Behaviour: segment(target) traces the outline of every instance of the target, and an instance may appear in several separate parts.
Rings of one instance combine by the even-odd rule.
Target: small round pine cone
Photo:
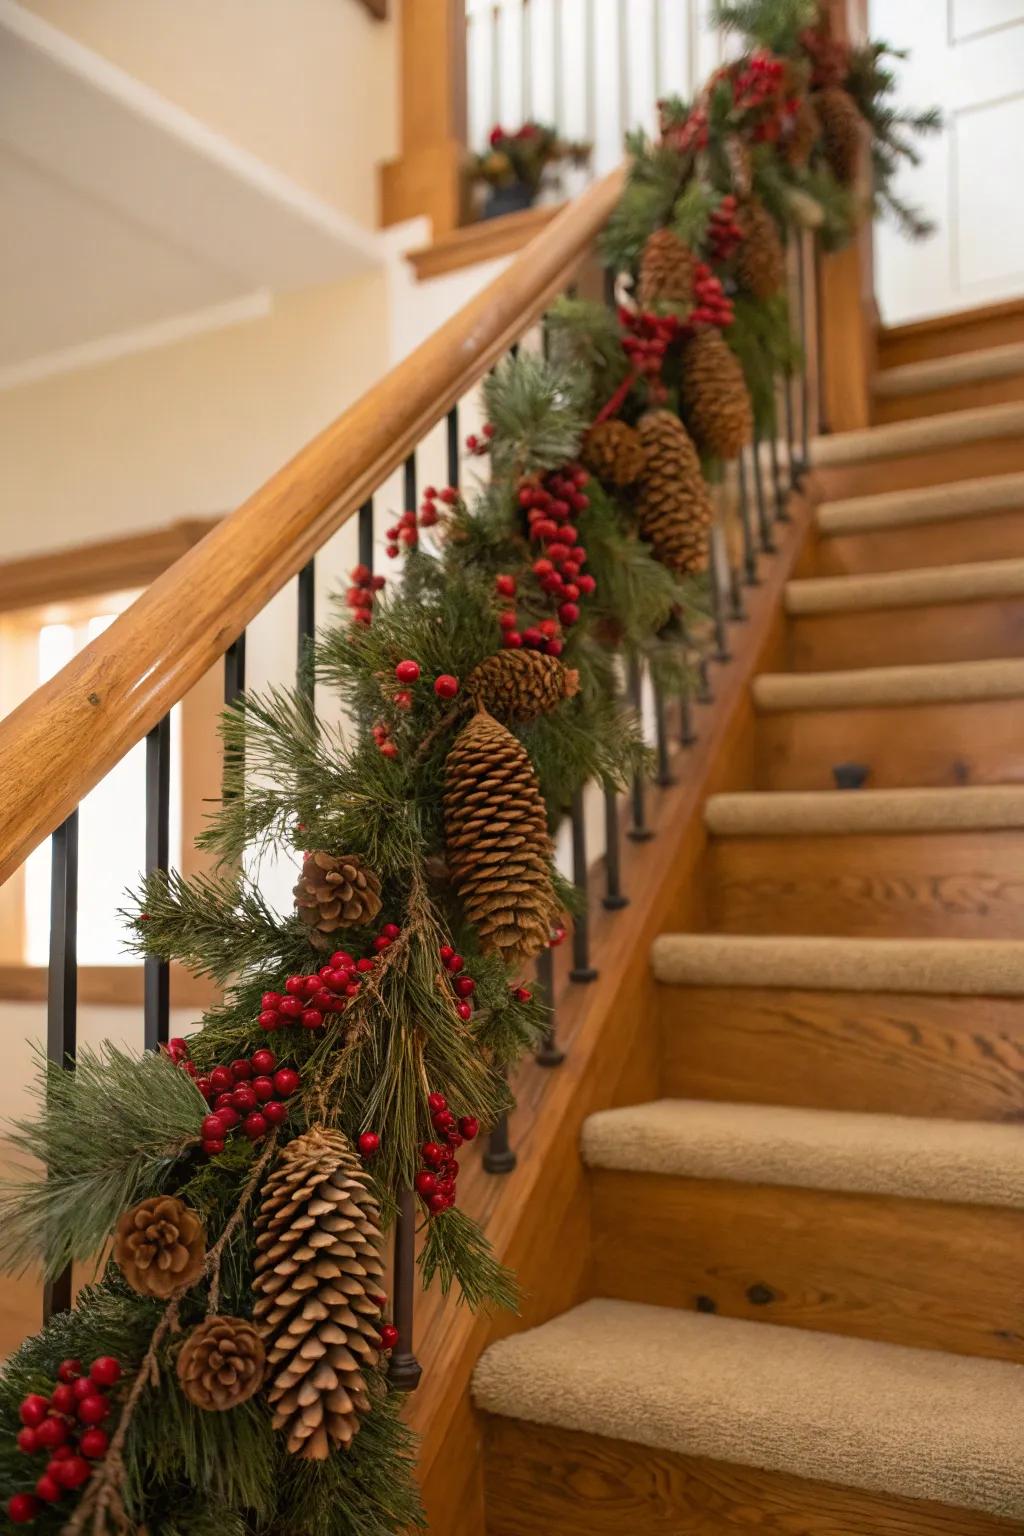
[[[660,303],[678,304],[689,307],[692,301],[695,266],[695,257],[686,243],[669,229],[657,229],[647,238],[641,258],[638,289],[639,303],[646,309]]]
[[[698,331],[686,345],[683,355],[681,397],[686,424],[702,455],[722,459],[733,459],[751,439],[753,428],[752,409],[742,370],[735,356],[717,330],[710,328]]]
[[[737,221],[743,233],[737,256],[737,273],[742,286],[758,300],[765,301],[775,296],[781,288],[785,279],[785,257],[783,247],[775,221],[759,201],[751,197],[738,211]]]
[[[358,855],[337,855],[318,851],[305,853],[302,874],[294,889],[298,915],[309,926],[311,942],[319,948],[332,948],[331,936],[340,929],[365,925],[373,921],[381,910],[381,880]]]
[[[586,467],[606,484],[618,487],[628,486],[636,481],[644,470],[644,455],[642,446],[636,430],[621,420],[612,419],[592,425],[583,440],[581,458]]]
[[[851,186],[857,178],[864,138],[864,122],[853,99],[846,90],[839,86],[831,86],[815,93],[814,106],[821,124],[823,150],[829,166],[840,183],[845,186]]]
[[[467,694],[478,709],[483,708],[502,720],[521,723],[532,720],[555,709],[563,700],[573,697],[579,689],[579,673],[574,669],[567,669],[557,658],[535,650],[503,650],[482,661],[470,675],[467,682]]]
[[[119,1220],[114,1236],[113,1256],[130,1287],[141,1295],[165,1300],[196,1282],[202,1273],[206,1255],[205,1232],[198,1215],[174,1196],[158,1196],[142,1201],[125,1212]]]
[[[196,1406],[207,1411],[226,1411],[243,1403],[254,1395],[262,1383],[265,1364],[265,1349],[255,1326],[246,1319],[218,1315],[209,1317],[194,1329],[185,1342],[178,1356],[177,1374],[186,1397]]]

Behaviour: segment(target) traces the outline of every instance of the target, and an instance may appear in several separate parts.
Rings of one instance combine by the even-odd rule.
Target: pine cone
[[[689,307],[692,302],[695,258],[685,242],[668,229],[657,229],[647,238],[641,258],[638,291],[639,304],[646,310],[658,303],[671,303]]]
[[[647,471],[641,484],[637,508],[639,532],[653,547],[658,560],[680,575],[699,572],[707,569],[712,508],[709,492],[702,476],[699,456],[682,423],[674,413],[665,409],[648,412],[638,424],[647,460]]]
[[[826,160],[837,179],[844,186],[852,186],[858,175],[864,130],[863,120],[853,98],[841,86],[832,86],[815,93],[814,106],[821,124],[823,148]]]
[[[194,1211],[173,1196],[157,1196],[143,1201],[126,1211],[119,1220],[114,1236],[113,1256],[130,1287],[141,1295],[164,1300],[195,1283],[203,1271],[206,1254],[206,1239],[202,1223]]]
[[[729,167],[731,184],[735,195],[741,199],[749,196],[753,181],[753,169],[751,153],[747,143],[737,134],[731,134],[725,142],[725,152]]]
[[[263,1188],[256,1229],[254,1322],[266,1348],[265,1392],[272,1409],[274,1427],[285,1434],[289,1452],[306,1459],[323,1460],[340,1447],[349,1447],[371,1405],[364,1372],[378,1366],[380,1309],[375,1299],[384,1285],[380,1212],[367,1186],[365,1173],[342,1133],[314,1127],[287,1145]]]
[[[573,697],[579,689],[579,673],[574,669],[567,669],[557,658],[535,650],[507,650],[503,649],[481,662],[468,677],[467,692],[477,709],[484,709],[505,721],[526,722],[555,709],[565,699]]]
[[[311,929],[310,938],[314,945],[325,950],[332,947],[331,936],[340,929],[365,925],[373,921],[381,911],[380,878],[356,855],[334,855],[319,851],[305,853],[302,874],[294,889],[298,914]]]
[[[209,1317],[195,1328],[186,1340],[178,1356],[177,1373],[185,1396],[196,1406],[207,1411],[224,1411],[244,1403],[256,1393],[262,1382],[266,1357],[262,1341],[254,1325],[246,1319],[218,1315]]]
[[[599,422],[589,429],[583,441],[581,455],[583,463],[604,483],[618,487],[630,485],[638,479],[644,468],[643,449],[636,431],[626,423],[616,419]]]
[[[449,872],[469,920],[477,927],[484,952],[499,953],[510,968],[541,952],[549,942],[551,928],[558,912],[550,871],[551,843],[547,829],[545,807],[529,755],[512,734],[483,710],[462,729],[448,754],[445,771],[444,817]]]
[[[782,146],[782,153],[787,163],[793,168],[801,168],[807,165],[810,155],[822,132],[820,120],[810,97],[801,94],[797,111],[789,132]]]
[[[737,220],[743,232],[743,239],[738,250],[737,269],[740,282],[756,299],[764,301],[773,297],[780,291],[785,279],[785,254],[775,221],[758,200],[750,199],[739,211]]]
[[[723,459],[735,458],[752,436],[753,426],[751,405],[741,367],[719,332],[710,328],[698,331],[684,348],[681,394],[686,424],[702,455]]]

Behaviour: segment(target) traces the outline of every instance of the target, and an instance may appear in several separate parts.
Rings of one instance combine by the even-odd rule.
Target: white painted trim
[[[237,299],[126,331],[111,334],[81,345],[39,355],[0,370],[0,392],[36,383],[55,376],[105,364],[130,355],[172,344],[200,334],[267,317],[273,309],[272,294],[267,290],[260,290]]]

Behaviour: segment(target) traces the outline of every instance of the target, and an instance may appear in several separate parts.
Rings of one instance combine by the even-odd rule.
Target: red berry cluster
[[[487,421],[482,428],[482,438],[473,433],[466,437],[466,448],[472,455],[483,456],[489,452],[491,440],[494,435],[495,427]]]
[[[228,1135],[237,1128],[250,1140],[257,1141],[286,1119],[288,1111],[285,1101],[295,1093],[300,1083],[299,1073],[291,1067],[279,1067],[275,1053],[267,1048],[259,1048],[249,1057],[214,1066],[209,1074],[198,1077],[196,1083],[212,1110],[204,1117],[201,1127],[203,1151],[213,1157],[224,1151]]]
[[[730,194],[723,197],[710,217],[708,231],[712,254],[716,261],[728,261],[742,242],[744,237],[742,230],[736,221],[737,199]]]
[[[375,575],[364,564],[359,564],[350,573],[351,584],[346,591],[346,604],[352,611],[352,621],[368,625],[372,622],[372,612],[375,594],[385,586],[385,577]]]
[[[589,482],[588,472],[576,463],[562,469],[523,478],[518,487],[519,506],[525,511],[531,540],[544,548],[544,554],[534,560],[532,568],[541,588],[556,608],[561,627],[570,628],[580,618],[579,599],[592,594],[597,583],[584,569],[588,554],[572,521],[574,514],[586,511],[590,501],[584,489]],[[519,633],[514,607],[499,615],[505,648],[531,647],[555,656],[560,655],[564,645],[551,620]],[[496,580],[510,590],[498,586],[499,595],[515,596],[514,578],[501,576]]]
[[[418,527],[427,528],[436,525],[440,517],[438,503],[449,506],[459,503],[461,493],[454,487],[444,487],[439,491],[432,485],[425,489],[418,513],[408,509],[402,513],[397,523],[386,530],[387,543],[386,554],[393,559],[400,554],[403,548],[407,550],[416,547],[418,543]]]
[[[683,153],[706,148],[709,141],[709,120],[707,111],[701,107],[695,107],[682,122],[675,121],[669,122],[662,117],[661,130],[662,142],[678,152]]]
[[[725,293],[722,284],[706,263],[698,263],[695,269],[694,286],[695,306],[688,319],[691,325],[712,325],[725,328],[732,324],[734,316],[733,305]]]
[[[372,956],[356,960],[346,951],[336,951],[317,973],[292,975],[286,979],[284,993],[268,992],[263,994],[258,1022],[263,1029],[271,1031],[292,1025],[299,1025],[310,1030],[319,1030],[325,1026],[328,1014],[343,1012],[359,993],[366,975],[375,968],[376,961]],[[388,948],[401,931],[397,924],[387,923],[373,940],[373,948],[379,953]]]
[[[19,1415],[23,1426],[16,1437],[19,1450],[29,1456],[45,1454],[49,1460],[35,1484],[35,1493],[16,1493],[8,1500],[7,1515],[13,1524],[31,1524],[45,1503],[57,1503],[66,1493],[81,1488],[92,1474],[91,1463],[105,1455],[110,1441],[107,1434],[100,1426],[111,1411],[107,1393],[119,1381],[123,1370],[116,1357],[102,1356],[93,1361],[86,1375],[78,1359],[63,1360],[57,1371],[58,1380],[49,1397],[31,1393],[21,1401]]]
[[[733,97],[736,108],[742,111],[756,111],[776,103],[782,84],[785,68],[784,61],[766,52],[760,52],[739,63],[732,72]]]
[[[446,1097],[437,1091],[427,1096],[431,1118],[438,1140],[425,1142],[420,1149],[424,1167],[415,1175],[415,1187],[431,1215],[436,1215],[456,1204],[456,1184],[459,1166],[453,1154],[463,1143],[474,1139],[478,1135],[479,1125],[475,1117],[465,1116],[458,1119],[449,1108]]]
[[[442,965],[450,976],[452,988],[457,997],[456,1012],[461,1020],[468,1021],[473,1014],[473,1006],[470,1000],[476,989],[476,982],[471,976],[463,974],[464,960],[450,945],[441,946],[439,955]]]
[[[648,311],[633,312],[621,308],[619,314],[620,324],[626,333],[622,342],[623,349],[636,372],[652,379],[659,378],[668,349],[680,334],[681,322],[676,315],[660,316]]]
[[[376,744],[382,756],[392,760],[396,759],[399,755],[399,749],[397,743],[392,739],[390,726],[385,722],[376,722],[371,729]],[[394,700],[399,707],[408,708],[412,700],[409,695],[396,694]]]

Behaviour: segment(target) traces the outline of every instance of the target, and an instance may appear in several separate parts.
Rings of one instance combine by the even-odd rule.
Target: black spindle
[[[297,596],[297,649],[296,668],[297,690],[313,704],[315,686],[312,653],[312,648],[315,631],[315,557],[311,559],[299,572]]]
[[[785,523],[791,521],[786,505],[786,494],[782,480],[778,450],[778,413],[776,408],[770,440],[770,459],[772,484],[775,503],[775,520]]]
[[[570,816],[572,840],[573,882],[582,900],[581,909],[575,914],[572,945],[573,964],[569,974],[572,981],[578,983],[589,983],[597,978],[598,972],[590,963],[589,950],[589,905],[585,813],[583,790],[578,790],[573,797]]]
[[[621,856],[618,794],[613,785],[606,783],[604,787],[605,821],[605,894],[601,901],[607,910],[620,910],[628,905],[629,899],[623,892],[621,886]]]
[[[794,380],[792,372],[787,370],[784,375],[784,400],[788,469],[790,490],[798,489],[802,476],[802,466],[799,461],[796,448],[796,432],[793,405],[793,388]]]
[[[415,450],[405,459],[403,472],[404,507],[415,514],[417,510],[417,474],[416,455]]]
[[[738,460],[738,481],[745,581],[748,586],[758,585],[757,557],[752,525],[752,513],[750,502],[745,453],[741,451]]]
[[[669,736],[666,715],[664,691],[655,681],[653,691],[655,725],[656,781],[660,787],[669,787],[677,782],[670,765]]]
[[[244,630],[229,647],[224,656],[224,699],[226,705],[232,706],[245,691],[245,678],[246,632]],[[239,742],[225,747],[223,763],[223,799],[228,800],[238,796],[242,791],[244,774],[244,749]]]
[[[626,834],[634,841],[647,841],[655,834],[646,824],[646,787],[642,773],[637,773],[633,779],[631,789],[631,824]],[[641,723],[643,718],[642,707],[642,675],[639,659],[634,654],[629,657],[627,672],[628,697]]]
[[[78,812],[76,808],[53,834],[51,840],[51,882],[47,1025],[47,1054],[50,1063],[68,1068],[74,1065],[77,1042],[77,920],[78,898]],[[44,1322],[54,1314],[71,1308],[72,1277],[70,1266],[45,1284],[43,1298]]]
[[[508,1114],[504,1113],[496,1122],[490,1134],[482,1160],[484,1171],[497,1175],[507,1174],[516,1167],[517,1157],[510,1144],[509,1125]]]
[[[358,514],[358,562],[372,572],[374,568],[374,499],[371,497],[360,506]]]
[[[755,430],[754,439],[751,452],[760,546],[763,553],[770,554],[775,552],[775,545],[772,537],[771,526],[764,483],[761,449],[762,439],[759,431]]]
[[[168,870],[169,861],[170,757],[171,743],[170,716],[166,715],[146,736],[145,849],[145,868],[147,876]],[[144,1041],[146,1049],[155,1050],[169,1039],[169,963],[158,956],[147,954],[144,959]]]
[[[401,1392],[416,1390],[422,1375],[422,1368],[415,1355],[413,1347],[414,1315],[414,1301],[416,1286],[415,1234],[416,1220],[415,1194],[407,1187],[400,1192],[395,1225],[393,1263],[392,1314],[398,1333],[398,1341],[391,1353],[388,1369],[388,1380],[392,1387]]]
[[[556,1067],[566,1059],[564,1053],[557,1044],[557,1023],[555,1005],[554,976],[554,958],[552,949],[548,945],[536,960],[536,986],[540,989],[549,1012],[548,1023],[543,1039],[535,1054],[536,1063],[543,1067]]]
[[[806,275],[805,238],[802,233],[797,240],[798,328],[801,346],[800,391],[801,408],[800,413],[801,421],[800,432],[801,450],[800,454],[801,474],[805,473],[809,465],[809,395],[806,296]]]
[[[461,470],[459,428],[459,408],[457,403],[448,410],[446,421],[447,473],[448,484],[455,489],[459,487]]]

